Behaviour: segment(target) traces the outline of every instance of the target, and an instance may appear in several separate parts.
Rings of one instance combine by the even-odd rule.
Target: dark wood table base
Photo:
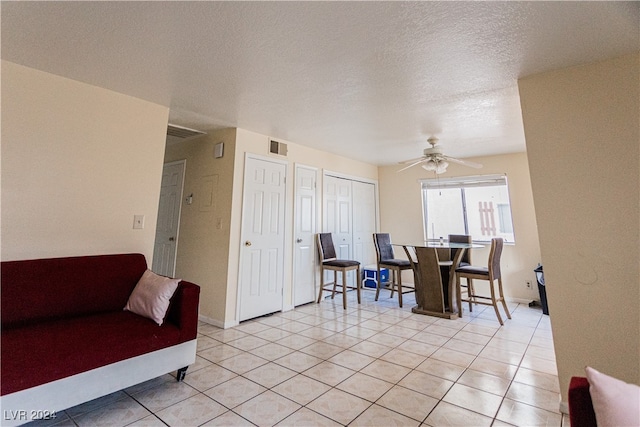
[[[415,247],[417,262],[417,271],[415,275],[416,282],[416,301],[418,305],[412,308],[412,313],[424,314],[442,318],[453,319],[458,318],[457,307],[457,293],[455,287],[455,269],[459,264],[464,253],[464,249],[456,251],[455,259],[444,263],[439,260],[437,248],[433,247]]]

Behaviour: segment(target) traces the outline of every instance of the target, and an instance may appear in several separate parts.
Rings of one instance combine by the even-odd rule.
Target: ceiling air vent
[[[269,151],[271,153],[280,155],[285,156],[287,155],[287,144],[271,139],[269,140],[270,144]]]
[[[168,124],[167,129],[167,144],[177,143],[205,134],[204,132],[175,125]]]

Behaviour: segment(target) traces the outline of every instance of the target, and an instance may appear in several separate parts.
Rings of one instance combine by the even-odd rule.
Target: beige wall
[[[223,326],[222,321],[224,317],[227,295],[226,279],[228,274],[229,240],[235,145],[236,133],[235,129],[223,129],[198,138],[167,146],[165,154],[165,162],[186,160],[186,168],[176,262],[176,276],[198,284],[201,288],[200,303],[200,316],[219,326]],[[220,142],[224,142],[224,153],[222,158],[214,158],[214,146]],[[193,201],[191,205],[185,204],[184,199],[193,193]]]
[[[11,63],[2,60],[2,260],[128,252],[141,252],[151,263],[153,250],[168,112],[167,108],[134,98]],[[133,230],[133,218],[138,214],[145,215],[144,230]]]
[[[378,172],[376,166],[338,156],[288,141],[279,140],[288,144],[288,153],[286,157],[268,153],[269,143],[269,137],[242,129],[237,129],[236,150],[234,175],[231,228],[229,258],[229,267],[227,281],[228,290],[225,317],[225,323],[232,324],[236,320],[240,251],[241,218],[245,155],[251,154],[287,162],[285,237],[285,265],[284,304],[286,309],[292,307],[293,242],[293,226],[294,170],[296,164],[318,168],[318,188],[322,189],[322,174],[325,167],[331,171],[376,181]],[[318,201],[317,230],[321,231],[322,218],[321,213],[321,198],[319,193]]]
[[[540,253],[527,158],[525,153],[511,154],[470,159],[483,165],[482,169],[477,170],[451,163],[446,173],[442,177],[506,173],[508,180],[516,243],[512,245],[505,245],[501,261],[505,295],[508,299],[523,302],[540,299],[533,270],[540,261]],[[421,187],[419,180],[433,178],[434,174],[417,166],[399,173],[400,165],[380,167],[379,172],[381,232],[389,232],[395,242],[422,240],[424,235],[422,210]],[[472,253],[473,262],[482,265],[486,265],[489,252],[489,246],[483,249],[474,249]],[[532,288],[526,288],[526,281],[532,281]],[[411,275],[407,274],[406,280],[413,282]]]
[[[551,317],[562,397],[565,402],[570,376],[584,375],[584,366],[589,365],[605,373],[633,383],[640,383],[640,253],[640,198],[640,128],[639,97],[640,56],[636,54],[598,63],[541,74],[522,79],[519,84],[532,181]]]
[[[292,280],[293,270],[293,227],[294,171],[297,164],[318,168],[317,231],[322,224],[321,209],[321,194],[323,166],[328,167],[330,171],[372,180],[377,180],[377,167],[286,141],[288,148],[287,156],[274,155],[268,152],[270,137],[242,129],[223,129],[199,138],[168,146],[166,150],[165,163],[185,159],[186,167],[184,190],[185,197],[193,193],[193,205],[186,205],[183,200],[176,266],[176,276],[198,283],[201,287],[200,312],[201,318],[219,327],[229,327],[237,324],[238,288],[240,273],[242,200],[245,158],[247,154],[284,162],[287,166],[285,229],[285,247],[284,310],[292,308],[293,292]],[[215,182],[213,198],[216,204],[212,209],[200,209],[200,200],[209,196],[209,182]],[[213,146],[219,142],[224,142],[224,157],[219,159],[213,158]]]

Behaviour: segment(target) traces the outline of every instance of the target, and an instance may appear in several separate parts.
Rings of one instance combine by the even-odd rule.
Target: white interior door
[[[353,242],[354,258],[362,263],[363,266],[377,263],[376,260],[375,248],[373,242],[373,235],[376,231],[376,197],[374,184],[357,181],[352,181],[353,207],[353,217],[352,221],[353,225]]]
[[[323,208],[323,231],[332,233],[338,258],[357,260],[363,266],[375,264],[376,256],[372,238],[372,234],[377,231],[377,204],[376,185],[373,183],[326,175],[324,179]]]
[[[240,286],[240,302],[239,317],[240,321],[282,310],[283,302],[284,236],[285,190],[286,165],[270,161],[247,157],[245,164],[244,188],[243,199]]]
[[[316,254],[315,245],[316,221],[316,192],[317,170],[302,166],[296,166],[296,172],[294,219],[295,217],[294,244],[294,268],[293,299],[296,306],[314,301],[316,297],[315,278],[315,260]]]
[[[152,270],[158,274],[173,277],[175,273],[175,266],[179,226],[183,188],[183,184],[186,162],[185,160],[165,164],[163,168],[156,233],[155,237],[153,261],[152,262]]]
[[[331,176],[325,176],[325,191],[323,225],[324,232],[331,232],[336,253],[338,258],[343,259],[353,259],[353,251],[352,244],[353,240],[352,221],[352,184],[351,180],[339,178]]]
[[[353,253],[352,208],[352,193],[351,180],[325,175],[324,180],[323,215],[323,232],[331,232],[337,258],[341,259],[354,260]],[[333,280],[333,272],[327,271],[322,279],[324,284]],[[347,273],[347,281],[353,284],[355,279],[355,271],[351,271]]]

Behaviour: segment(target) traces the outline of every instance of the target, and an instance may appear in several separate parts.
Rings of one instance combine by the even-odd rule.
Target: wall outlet
[[[524,282],[526,283],[526,287],[529,289],[531,289],[532,285],[532,282],[528,280],[529,281]]]

